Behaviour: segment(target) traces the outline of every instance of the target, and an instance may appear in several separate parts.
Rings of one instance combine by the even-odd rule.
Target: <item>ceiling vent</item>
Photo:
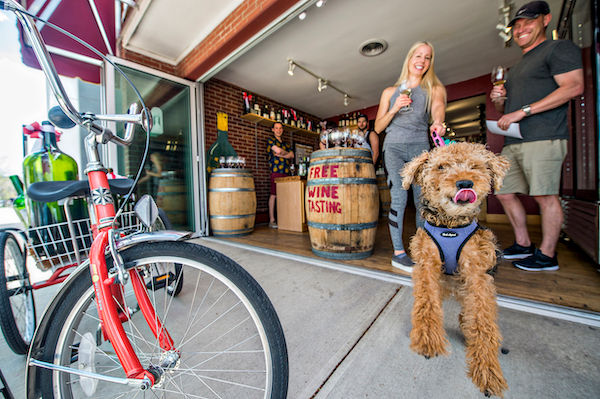
[[[387,49],[388,45],[386,41],[381,39],[372,39],[367,41],[360,45],[359,51],[363,56],[370,57],[376,56],[381,54]]]

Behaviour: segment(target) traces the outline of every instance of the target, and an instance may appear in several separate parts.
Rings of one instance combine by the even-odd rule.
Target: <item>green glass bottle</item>
[[[13,201],[12,205],[17,215],[25,227],[29,226],[28,214],[27,213],[25,201],[25,197],[23,189],[23,185],[21,180],[18,175],[11,175],[10,179],[17,193],[17,197]]]
[[[24,182],[26,188],[34,182],[49,181],[55,181],[78,180],[78,166],[74,159],[60,150],[56,143],[56,134],[54,126],[45,120],[42,124],[42,132],[40,132],[42,143],[41,148],[26,157],[23,162]],[[66,221],[63,209],[57,202],[47,203],[39,203],[26,198],[26,205],[30,226],[37,227],[58,223]],[[70,208],[74,220],[85,218],[83,202],[78,199]]]
[[[210,173],[214,169],[219,168],[219,161],[221,157],[228,157],[230,156],[237,157],[237,153],[228,140],[228,115],[225,113],[217,112],[217,139],[207,151],[207,171]]]

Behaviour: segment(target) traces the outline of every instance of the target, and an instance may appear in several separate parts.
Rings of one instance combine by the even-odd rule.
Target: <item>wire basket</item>
[[[27,229],[28,239],[26,244],[29,255],[33,257],[38,268],[44,271],[65,266],[78,265],[78,259],[87,259],[93,238],[89,218],[72,221],[71,227],[68,222],[64,222]],[[133,211],[122,212],[119,218],[119,231],[126,235],[145,229]]]

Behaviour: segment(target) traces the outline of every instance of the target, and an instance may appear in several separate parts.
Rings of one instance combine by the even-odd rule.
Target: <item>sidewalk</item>
[[[281,320],[287,339],[290,365],[289,398],[449,398],[484,398],[466,376],[463,344],[457,323],[458,307],[455,302],[445,302],[445,320],[451,351],[450,356],[426,360],[409,350],[410,312],[413,297],[410,288],[369,278],[318,267],[308,264],[240,249],[212,241],[197,239],[199,243],[219,250],[243,265],[261,284],[273,302]],[[499,309],[500,326],[504,337],[504,347],[511,351],[506,355],[501,355],[501,364],[509,386],[505,398],[600,398],[600,335],[598,329],[582,325],[504,309]],[[24,358],[13,354],[2,341],[0,345],[0,366],[16,398],[24,398]],[[35,297],[40,314],[45,305],[42,298]]]

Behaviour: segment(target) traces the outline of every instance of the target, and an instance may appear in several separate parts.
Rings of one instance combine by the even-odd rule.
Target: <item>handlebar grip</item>
[[[126,123],[125,126],[124,138],[127,140],[132,136],[134,132],[135,124],[133,123]],[[136,114],[138,109],[138,104],[136,103],[132,103],[129,108],[128,113],[129,114]]]

